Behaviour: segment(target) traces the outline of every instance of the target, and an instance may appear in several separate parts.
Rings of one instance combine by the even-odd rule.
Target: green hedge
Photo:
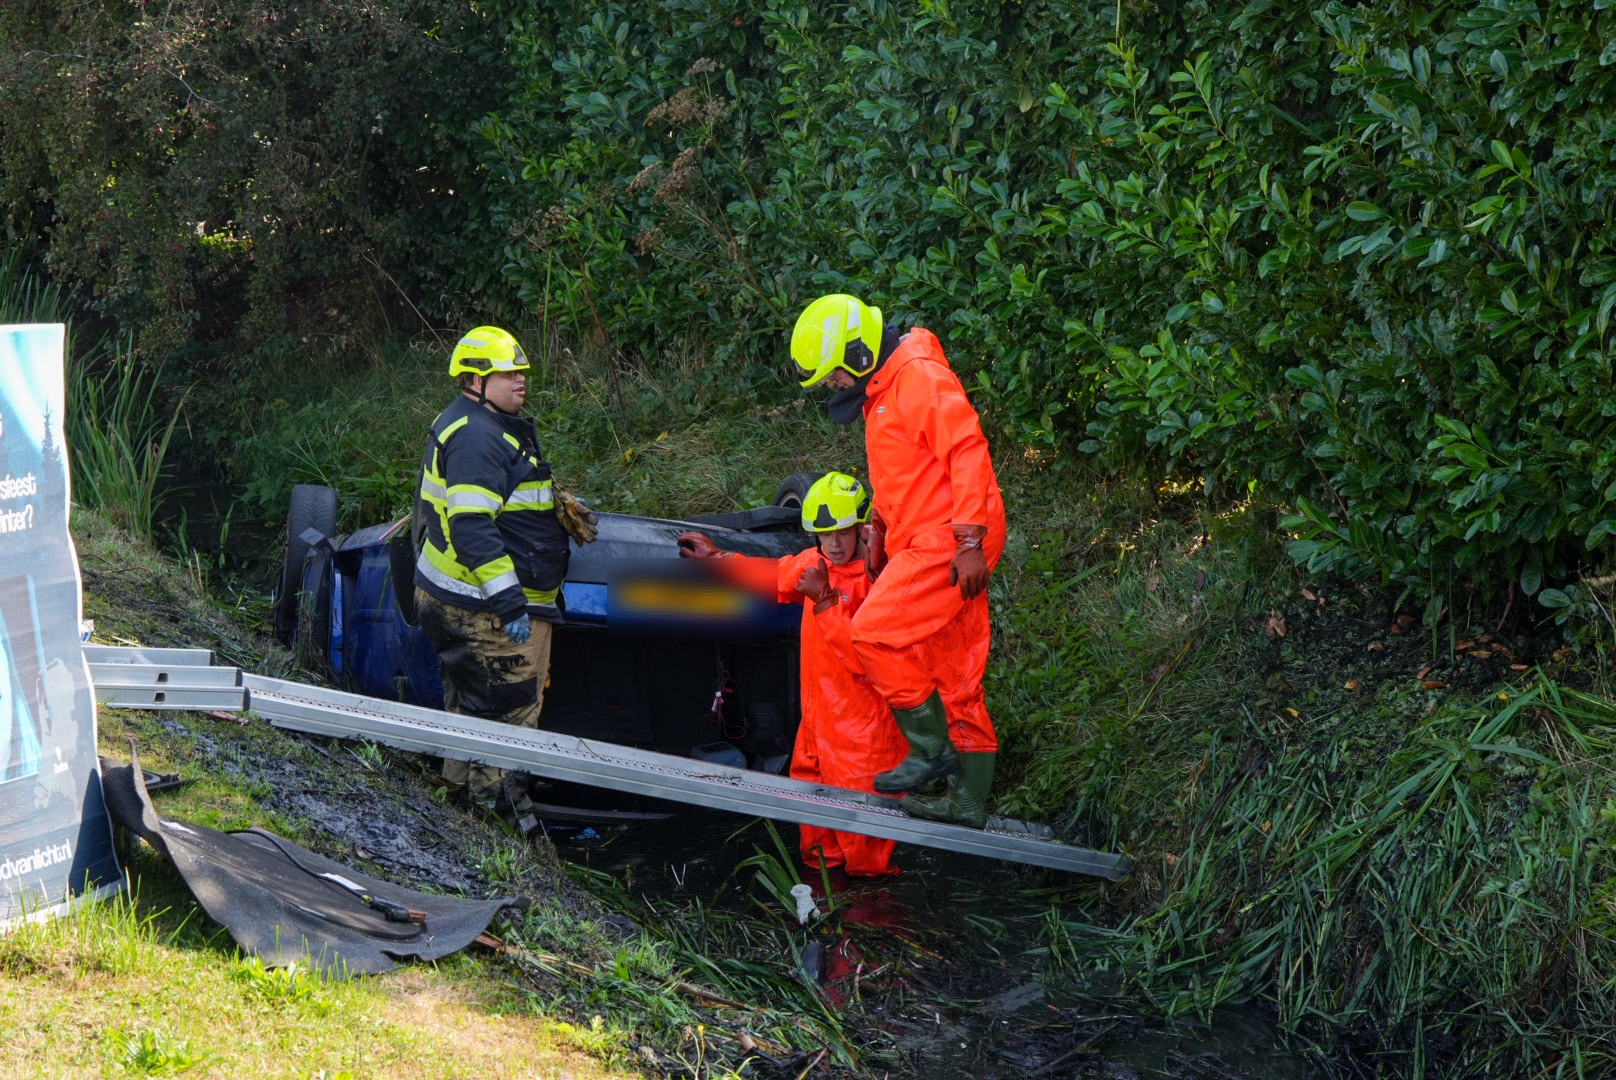
[[[833,7],[733,0],[341,4],[53,5],[31,0],[0,8],[0,226],[155,352],[189,345],[169,370],[296,369],[300,354],[364,352],[380,313],[448,322],[492,316],[588,338],[630,362],[782,365],[786,329],[812,295],[845,287],[942,332],[994,424],[1036,448],[1258,494],[1293,510],[1294,554],[1314,568],[1409,582],[1432,593],[1470,581],[1514,588],[1566,609],[1616,523],[1609,337],[1616,263],[1608,248],[1615,16],[1606,0],[1404,0],[1371,5],[1165,1],[1147,6],[1048,0],[989,5],[873,0]]]
[[[1605,0],[1472,0],[1448,2],[1097,5],[1053,0],[987,6],[875,1],[836,6],[692,0],[604,5],[496,3],[527,90],[482,127],[507,182],[490,194],[511,285],[542,313],[647,362],[692,353],[779,365],[792,316],[815,293],[847,287],[944,333],[956,364],[980,381],[994,421],[1034,445],[1255,490],[1294,509],[1295,555],[1312,566],[1427,585],[1510,583],[1554,606],[1576,598],[1566,585],[1616,526],[1609,335],[1616,271],[1603,225],[1609,219],[1616,15]]]

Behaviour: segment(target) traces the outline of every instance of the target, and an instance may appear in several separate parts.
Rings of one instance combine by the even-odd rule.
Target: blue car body
[[[599,514],[599,540],[581,549],[575,541],[562,595],[566,619],[554,635],[550,678],[540,722],[547,729],[670,753],[689,754],[780,772],[789,756],[798,716],[797,639],[801,605],[751,599],[735,609],[735,617],[719,620],[631,605],[623,581],[671,580],[676,588],[705,589],[716,583],[691,577],[698,565],[678,558],[677,535],[698,528],[727,550],[769,558],[792,554],[813,542],[795,526],[795,510],[767,508],[682,522],[626,515]],[[343,535],[314,538],[304,562],[294,633],[303,663],[326,671],[334,683],[366,695],[441,708],[442,688],[435,651],[413,620],[413,551],[408,518]]]

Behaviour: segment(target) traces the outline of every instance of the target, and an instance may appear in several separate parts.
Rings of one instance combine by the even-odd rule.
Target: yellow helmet
[[[869,521],[871,502],[869,491],[855,478],[844,473],[830,472],[815,482],[805,494],[802,504],[802,522],[804,530],[814,533],[827,533]]]
[[[817,385],[838,368],[860,378],[873,370],[880,351],[883,329],[882,314],[879,308],[869,306],[849,294],[830,294],[813,301],[803,312],[795,324],[790,347],[792,357],[803,377],[800,385],[807,387]]]
[[[452,353],[449,372],[451,377],[467,374],[487,375],[493,372],[528,371],[529,363],[520,345],[508,331],[492,326],[479,326],[469,331],[460,339]]]

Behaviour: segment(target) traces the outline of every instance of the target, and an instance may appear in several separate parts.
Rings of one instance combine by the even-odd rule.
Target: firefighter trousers
[[[446,710],[526,728],[537,728],[550,664],[553,624],[532,618],[529,642],[520,645],[510,642],[496,613],[452,606],[417,587],[416,598],[420,625],[438,654]],[[443,773],[448,782],[466,785],[474,799],[491,797],[497,790],[506,771],[475,763],[445,759]]]

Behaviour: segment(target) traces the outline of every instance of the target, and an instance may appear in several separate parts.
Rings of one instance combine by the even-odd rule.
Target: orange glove
[[[687,531],[677,536],[680,557],[704,559],[718,557],[723,553],[707,535],[697,531]]]
[[[872,581],[877,578],[887,562],[885,547],[886,525],[878,513],[872,509],[870,522],[861,527],[861,537],[865,546],[864,562],[867,575]]]
[[[952,529],[956,542],[956,552],[950,564],[950,584],[959,586],[963,598],[968,602],[984,591],[988,584],[990,573],[982,548],[987,532],[987,526],[954,524]]]
[[[839,599],[837,592],[830,584],[828,574],[828,565],[822,557],[816,566],[809,566],[802,571],[795,585],[796,590],[805,597],[814,602],[814,612],[826,610]]]

